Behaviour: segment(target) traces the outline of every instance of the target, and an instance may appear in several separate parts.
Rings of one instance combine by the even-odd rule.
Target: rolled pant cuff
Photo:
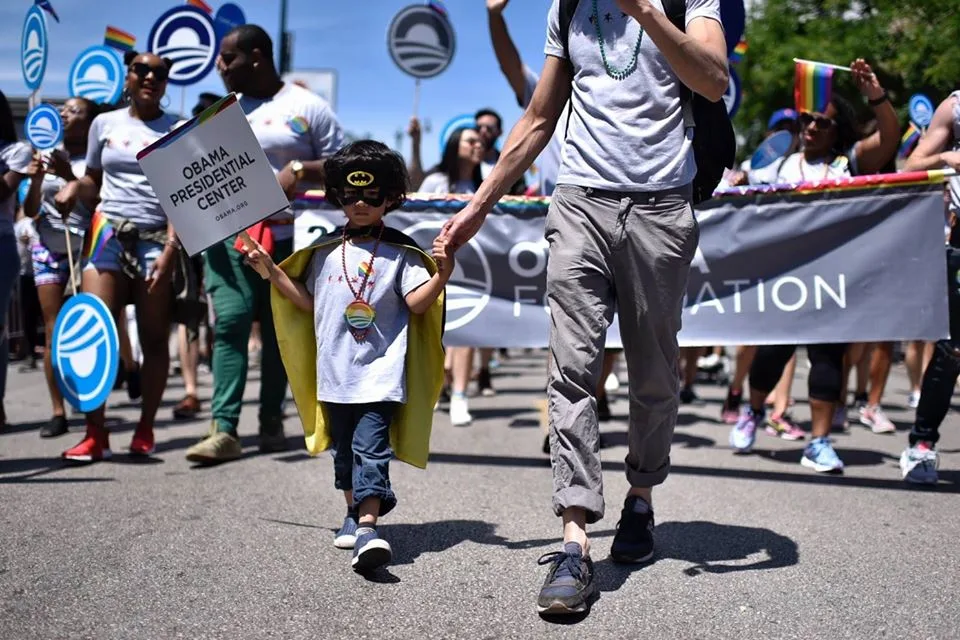
[[[634,468],[630,466],[629,462],[626,463],[626,477],[631,487],[636,488],[649,488],[663,483],[669,474],[670,468],[670,462],[668,458],[667,462],[658,469],[653,471],[646,471]]]
[[[390,489],[374,488],[369,488],[358,491],[354,490],[354,503],[353,508],[357,508],[365,499],[373,497],[380,499],[380,507],[378,516],[381,517],[386,515],[396,507],[397,503],[396,495]]]
[[[553,509],[556,516],[561,516],[564,510],[570,508],[580,508],[585,510],[587,524],[592,524],[603,518],[605,510],[605,503],[602,494],[583,487],[574,486],[565,488],[555,493],[553,499]]]

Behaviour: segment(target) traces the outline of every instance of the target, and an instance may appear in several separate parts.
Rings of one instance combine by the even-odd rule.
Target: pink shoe
[[[805,439],[806,432],[794,423],[789,415],[786,413],[780,416],[772,416],[767,419],[766,423],[765,432],[769,435],[792,441],[801,440]]]

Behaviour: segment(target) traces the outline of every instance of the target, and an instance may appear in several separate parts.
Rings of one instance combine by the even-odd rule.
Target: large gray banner
[[[680,343],[685,346],[881,341],[915,339],[935,340],[948,336],[942,184],[803,194],[790,192],[719,198],[705,203],[696,211],[701,230],[700,244],[689,278]],[[446,344],[501,347],[544,347],[548,342],[549,320],[545,305],[545,278],[548,249],[544,236],[545,203],[507,204],[495,209],[475,238],[457,253],[457,268],[447,288]],[[443,224],[462,204],[448,201],[413,201],[386,217],[387,224],[408,233],[424,249],[430,246]],[[307,245],[345,222],[342,212],[328,208],[324,202],[297,201],[296,247]],[[620,346],[616,320],[608,332],[608,346]]]

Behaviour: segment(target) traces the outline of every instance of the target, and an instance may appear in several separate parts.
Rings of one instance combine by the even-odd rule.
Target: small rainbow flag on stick
[[[136,37],[124,31],[112,26],[107,26],[105,34],[104,45],[117,49],[121,51],[129,51],[134,49],[136,42]]]
[[[186,4],[200,9],[206,13],[212,15],[213,11],[211,7],[203,0],[186,0]]]
[[[795,70],[795,82],[794,93],[796,110],[800,112],[824,112],[832,97],[832,77],[835,66],[809,61],[797,60]]]
[[[740,62],[744,56],[747,51],[748,47],[748,43],[745,39],[741,39],[735,47],[729,59],[732,64],[736,64]]]
[[[98,209],[93,215],[91,222],[85,237],[83,249],[83,257],[94,261],[99,256],[107,242],[114,236],[114,230],[112,226],[103,214]]]
[[[901,140],[901,144],[899,148],[898,155],[902,160],[908,157],[921,137],[921,131],[911,122],[910,122]]]

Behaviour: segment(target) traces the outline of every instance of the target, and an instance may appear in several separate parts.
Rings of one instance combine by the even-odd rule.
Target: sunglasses
[[[135,62],[130,66],[130,70],[142,81],[152,72],[156,81],[163,82],[167,80],[169,72],[166,66],[153,67],[145,63],[139,62]]]
[[[815,115],[807,113],[801,113],[798,118],[798,122],[801,128],[804,129],[808,128],[810,124],[814,124],[816,129],[821,130],[827,130],[836,124],[834,120],[828,117],[820,115]]]
[[[374,207],[378,207],[384,204],[386,200],[386,195],[382,193],[379,187],[360,189],[348,187],[341,190],[337,197],[342,205],[352,205],[362,201],[368,205]]]

